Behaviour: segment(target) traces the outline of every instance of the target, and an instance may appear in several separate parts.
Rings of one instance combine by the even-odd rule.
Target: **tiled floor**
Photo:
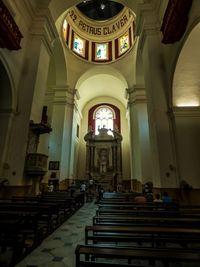
[[[38,247],[31,253],[22,261],[14,267],[75,267],[75,249],[77,244],[84,244],[84,231],[85,225],[92,225],[92,218],[95,214],[96,209],[96,205],[93,203],[85,203],[84,207],[79,210],[69,219],[47,238],[43,241],[41,245]]]
[[[84,244],[85,235],[84,229],[86,225],[92,225],[92,218],[95,214],[97,207],[94,203],[85,203],[85,205],[79,210],[69,219],[47,238],[43,241],[41,245],[37,248],[22,261],[14,267],[75,267],[75,249],[78,244]],[[200,265],[199,263],[193,264],[185,264],[175,263],[167,265],[170,267],[199,267]],[[133,264],[144,266],[148,266],[148,261],[135,260]],[[156,262],[154,267],[162,267],[165,265],[160,262]]]

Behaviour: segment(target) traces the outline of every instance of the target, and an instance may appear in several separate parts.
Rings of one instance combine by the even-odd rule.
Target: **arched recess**
[[[200,78],[199,74],[200,64],[200,55],[199,51],[200,41],[200,23],[197,23],[191,30],[186,38],[183,46],[179,54],[174,73],[172,88],[172,101],[174,112],[176,147],[178,168],[180,179],[185,181],[195,188],[200,188],[200,182],[199,178],[200,174],[200,167],[199,163],[200,153],[199,149],[200,145],[200,138],[199,140],[200,132]]]
[[[80,152],[75,155],[79,167],[77,175],[84,178],[85,173],[85,169],[84,167],[86,151],[86,145],[84,140],[84,136],[87,132],[88,128],[88,122],[89,110],[93,107],[100,104],[106,103],[115,106],[120,110],[121,126],[121,132],[123,137],[122,146],[122,157],[123,163],[124,177],[130,177],[130,157],[129,159],[130,152],[129,148],[130,144],[129,135],[127,130],[128,128],[128,120],[126,115],[127,101],[125,94],[128,84],[126,80],[121,73],[112,67],[108,66],[95,66],[83,74],[79,79],[76,84],[76,88],[79,92],[80,98],[77,102],[78,108],[81,114],[80,125],[80,133],[79,142],[77,150]]]
[[[9,128],[12,114],[13,110],[13,106],[14,100],[13,102],[12,84],[11,80],[10,80],[8,72],[4,65],[2,61],[0,59],[0,123],[1,127],[0,134],[0,152],[1,150],[0,157],[0,175],[4,175],[3,170],[4,166],[3,165],[4,159],[6,155],[6,151],[7,147],[6,145],[8,141],[10,128],[9,130]]]

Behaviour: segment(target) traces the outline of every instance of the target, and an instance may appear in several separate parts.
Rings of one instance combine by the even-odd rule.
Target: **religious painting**
[[[109,58],[108,47],[108,43],[95,43],[95,60],[108,60]]]
[[[67,38],[67,20],[65,19],[63,23],[63,35],[65,42]]]
[[[50,161],[49,164],[49,170],[59,170],[59,161]]]
[[[85,43],[86,41],[78,36],[79,35],[74,34],[73,45],[73,51],[81,56],[85,58]]]
[[[124,35],[119,38],[118,46],[119,45],[118,50],[119,52],[117,53],[119,53],[118,57],[119,56],[125,53],[130,47],[129,37],[129,33],[127,31]]]

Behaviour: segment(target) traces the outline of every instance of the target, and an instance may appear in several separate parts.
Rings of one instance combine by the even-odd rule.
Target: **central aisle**
[[[92,225],[92,218],[95,214],[97,206],[92,202],[90,203],[85,203],[83,207],[80,209],[70,218],[42,242],[40,246],[38,247],[31,253],[22,261],[15,266],[17,267],[75,267],[75,249],[77,244],[84,244],[85,235],[85,225]]]

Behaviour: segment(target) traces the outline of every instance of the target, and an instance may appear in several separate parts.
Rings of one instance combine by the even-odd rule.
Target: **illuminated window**
[[[67,38],[67,21],[65,18],[63,25],[63,32],[64,40],[68,39]]]
[[[119,53],[119,56],[126,52],[130,47],[129,39],[129,35],[127,31],[123,36],[119,38],[119,43],[118,41],[119,47],[119,51],[118,49]]]
[[[105,128],[112,131],[108,131],[108,134],[112,135],[113,125],[114,124],[113,121],[115,117],[114,111],[109,107],[105,106],[100,106],[102,107],[97,108],[94,114],[95,124],[95,134],[97,135],[99,133],[98,129]]]
[[[95,47],[95,60],[108,60],[109,56],[108,58],[108,43],[97,44],[96,42]]]
[[[73,47],[73,51],[82,56],[83,57],[85,57],[85,40],[81,38],[75,34],[74,33]]]

